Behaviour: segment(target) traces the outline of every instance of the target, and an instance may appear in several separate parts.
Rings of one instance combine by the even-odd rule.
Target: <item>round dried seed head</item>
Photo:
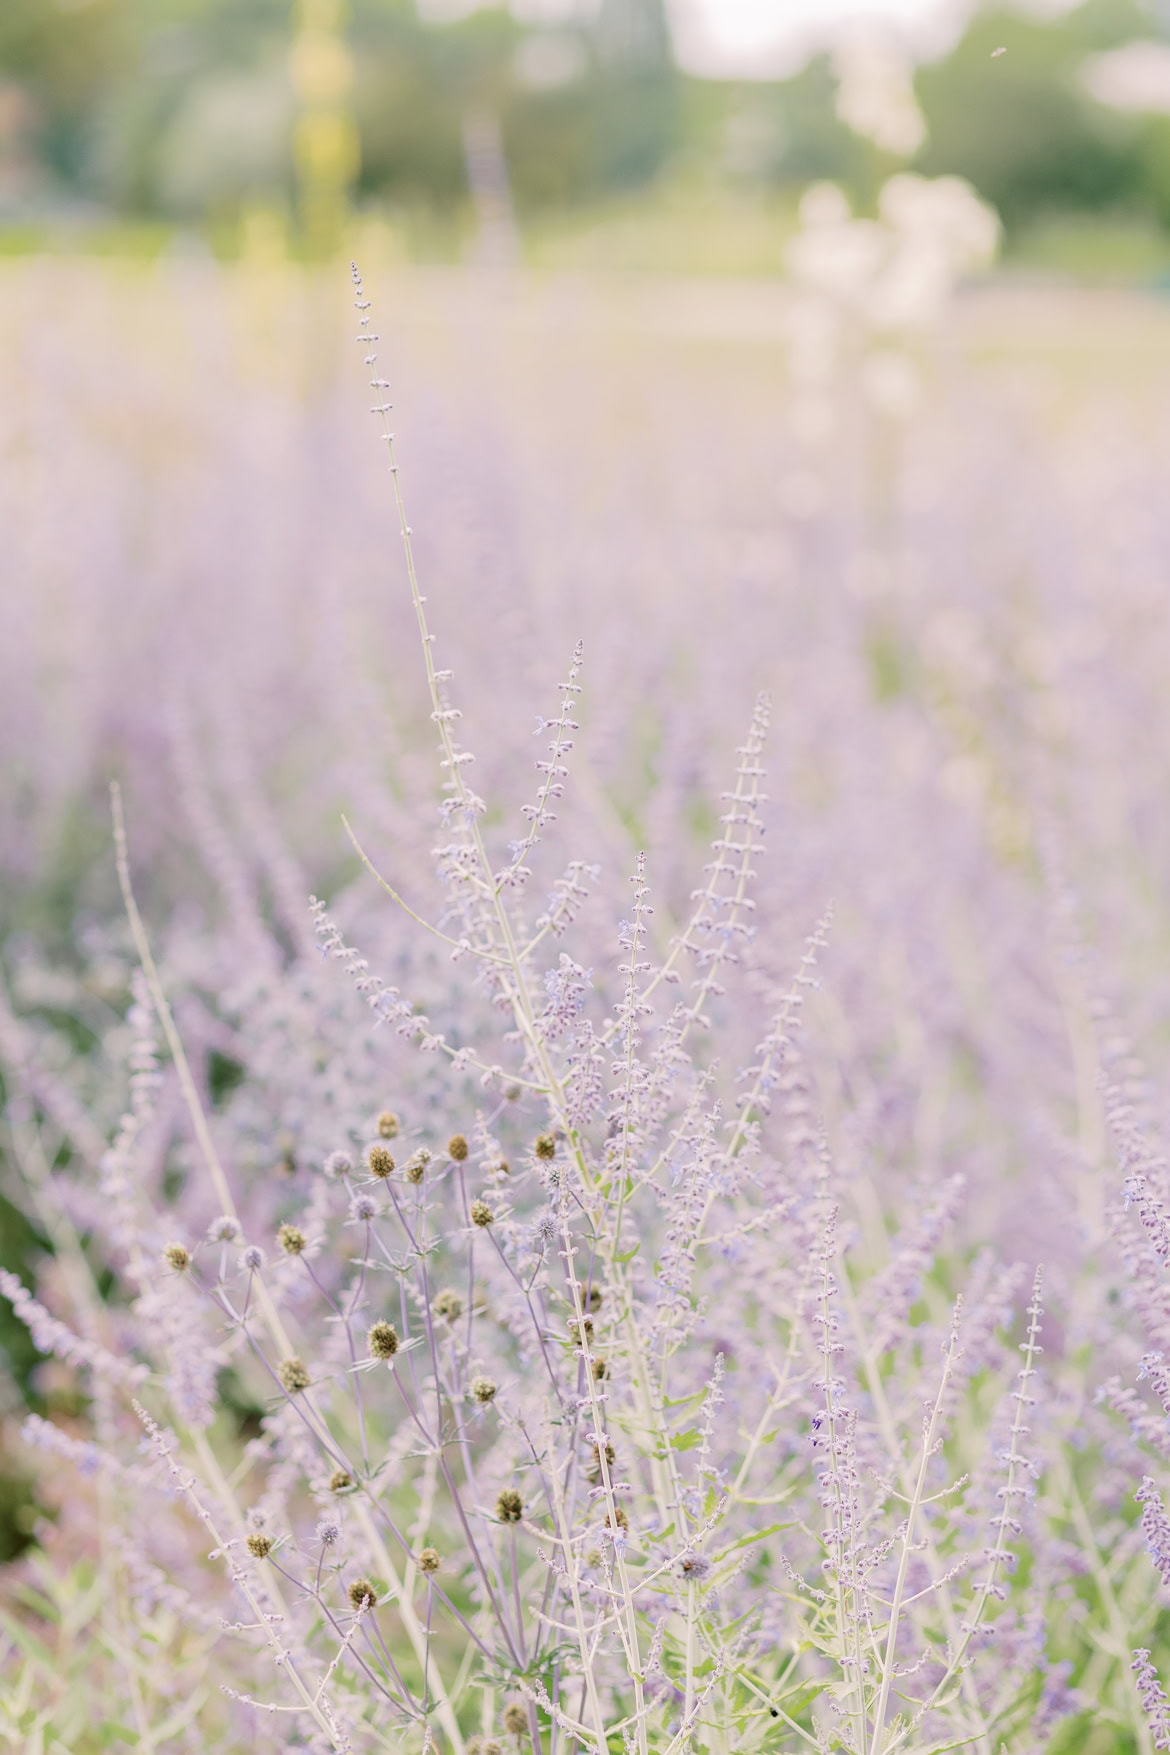
[[[348,1597],[351,1605],[355,1611],[367,1610],[372,1608],[376,1605],[377,1595],[374,1585],[367,1579],[362,1576],[350,1583],[348,1590]]]
[[[534,1144],[534,1151],[537,1158],[546,1162],[554,1159],[556,1155],[556,1141],[552,1135],[546,1133],[538,1136]]]
[[[474,1735],[466,1740],[465,1747],[466,1755],[484,1755],[484,1739],[478,1735]]]
[[[392,1111],[388,1109],[382,1111],[377,1118],[377,1131],[380,1138],[387,1140],[395,1139],[399,1132],[400,1125],[398,1116]]]
[[[304,1232],[294,1225],[286,1223],[279,1228],[277,1238],[280,1247],[285,1254],[292,1256],[300,1256],[306,1248],[306,1238]]]
[[[628,1530],[628,1517],[622,1505],[615,1505],[613,1517],[617,1528],[624,1532]],[[608,1511],[605,1518],[606,1527],[613,1527]]]
[[[389,1150],[385,1145],[378,1143],[370,1146],[366,1153],[366,1163],[371,1175],[380,1180],[385,1180],[390,1177],[395,1168],[395,1159]]]
[[[300,1358],[294,1356],[281,1361],[277,1368],[278,1379],[286,1391],[291,1394],[305,1390],[309,1387],[311,1379],[308,1369]]]
[[[439,1292],[435,1298],[433,1308],[436,1315],[442,1317],[450,1323],[454,1323],[462,1313],[463,1308],[462,1301],[458,1294],[450,1289],[444,1289]]]
[[[423,1181],[427,1165],[429,1164],[431,1153],[425,1148],[420,1148],[413,1154],[404,1167],[404,1173],[407,1181],[416,1186]]]
[[[522,1736],[527,1728],[527,1713],[523,1705],[517,1702],[510,1702],[504,1709],[502,1716],[503,1730],[516,1737]]]
[[[589,1468],[590,1478],[599,1479],[601,1475],[600,1450],[597,1439],[593,1438],[590,1442],[591,1448],[591,1456]],[[605,1443],[605,1459],[607,1467],[612,1470],[616,1457],[615,1449],[611,1440],[607,1439]]]
[[[489,1739],[482,1744],[481,1755],[503,1755],[502,1745],[495,1739]]]
[[[440,1554],[435,1548],[428,1546],[421,1550],[418,1557],[418,1568],[423,1574],[432,1575],[438,1571],[442,1563]]]
[[[270,1553],[274,1545],[272,1539],[268,1536],[258,1532],[247,1535],[246,1545],[251,1555],[258,1560],[265,1559]]]
[[[497,1384],[489,1377],[480,1375],[473,1378],[470,1385],[470,1393],[477,1402],[483,1405],[491,1404],[497,1393]]]
[[[191,1255],[186,1246],[179,1242],[171,1242],[164,1247],[163,1254],[164,1258],[169,1266],[177,1272],[184,1272],[191,1264]]]
[[[331,1474],[328,1485],[330,1491],[335,1494],[350,1491],[354,1486],[354,1480],[350,1472],[339,1467]]]
[[[609,1375],[609,1367],[607,1361],[601,1358],[594,1358],[591,1362],[591,1375],[595,1381],[605,1381]]]
[[[494,1212],[487,1202],[481,1199],[475,1199],[470,1206],[470,1216],[474,1225],[481,1228],[488,1228],[494,1221]]]
[[[587,1316],[579,1319],[575,1318],[570,1319],[568,1325],[569,1335],[578,1346],[582,1346],[587,1342],[592,1342],[594,1331],[594,1325],[591,1317]]]
[[[393,1357],[399,1349],[400,1342],[398,1334],[393,1325],[387,1321],[381,1320],[376,1322],[369,1328],[367,1338],[368,1346],[371,1357],[381,1360],[387,1360]]]
[[[603,1297],[601,1289],[596,1286],[591,1286],[587,1295],[586,1304],[588,1311],[596,1312],[602,1307]]]
[[[464,1135],[456,1133],[449,1139],[447,1149],[449,1157],[456,1162],[464,1162],[469,1154],[469,1148],[467,1140]]]
[[[519,1492],[514,1489],[503,1489],[498,1496],[496,1503],[496,1514],[500,1521],[508,1523],[518,1523],[523,1515],[523,1501]]]

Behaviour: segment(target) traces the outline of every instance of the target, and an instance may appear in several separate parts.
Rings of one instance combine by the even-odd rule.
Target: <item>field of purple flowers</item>
[[[982,290],[881,338],[815,264],[798,288],[596,283],[370,269],[368,278],[173,261],[148,272],[65,262],[12,265],[0,277],[0,659],[2,1195],[14,1238],[0,1287],[41,1361],[0,1383],[5,1467],[32,1495],[31,1543],[0,1572],[1,1729],[10,1748],[41,1752],[439,1749],[445,1755],[1148,1752],[1170,1747],[1170,1513],[1170,1065],[1168,1061],[1170,312],[1139,298]]]

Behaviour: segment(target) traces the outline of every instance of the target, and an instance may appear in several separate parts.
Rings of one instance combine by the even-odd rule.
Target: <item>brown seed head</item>
[[[164,1258],[170,1267],[177,1272],[183,1272],[189,1267],[191,1260],[190,1252],[183,1243],[173,1242],[167,1245],[163,1251]]]
[[[387,1109],[381,1112],[377,1119],[377,1131],[381,1139],[389,1140],[396,1138],[399,1132],[399,1117],[392,1111]]]
[[[265,1559],[271,1551],[274,1544],[270,1537],[262,1533],[255,1532],[248,1535],[246,1539],[246,1546],[253,1557],[259,1560]]]
[[[623,1507],[619,1504],[614,1506],[614,1518],[617,1528],[624,1532],[628,1530],[628,1517]],[[606,1527],[613,1527],[609,1513],[605,1518]]]
[[[284,1253],[291,1256],[299,1256],[304,1252],[306,1245],[306,1236],[297,1226],[285,1223],[279,1229],[277,1235],[278,1244]]]
[[[587,1316],[579,1319],[575,1318],[569,1320],[568,1327],[569,1335],[578,1346],[582,1346],[587,1342],[592,1343],[594,1332],[594,1325],[591,1317]]]
[[[608,1362],[601,1358],[593,1358],[591,1362],[591,1374],[595,1381],[605,1381],[609,1374]]]
[[[591,1442],[591,1458],[589,1468],[589,1478],[595,1481],[601,1478],[600,1448],[595,1437]],[[607,1466],[611,1471],[615,1461],[615,1451],[612,1441],[607,1439],[605,1445],[605,1460]]]
[[[523,1515],[523,1501],[519,1492],[514,1489],[504,1489],[499,1494],[496,1503],[496,1515],[502,1522],[511,1523],[519,1522]]]
[[[464,1135],[456,1133],[449,1139],[447,1149],[449,1157],[456,1162],[465,1162],[469,1154],[469,1145]]]
[[[503,1755],[502,1745],[495,1739],[489,1739],[482,1744],[481,1755]]]
[[[440,1568],[442,1562],[439,1552],[434,1548],[429,1546],[422,1549],[418,1557],[418,1567],[420,1572],[429,1575],[436,1573]]]
[[[387,1180],[395,1169],[395,1159],[387,1147],[381,1144],[373,1144],[367,1149],[366,1162],[371,1175],[380,1180]]]
[[[350,1603],[355,1611],[372,1609],[376,1604],[377,1594],[374,1586],[368,1579],[361,1577],[351,1582],[348,1588],[348,1595]]]
[[[387,1321],[381,1320],[376,1322],[369,1328],[367,1338],[368,1346],[371,1357],[380,1360],[387,1360],[393,1357],[399,1349],[400,1342],[398,1334],[393,1325]]]
[[[450,1289],[444,1289],[438,1293],[434,1300],[433,1309],[436,1315],[444,1318],[450,1323],[454,1323],[460,1316],[463,1308],[462,1301],[457,1293]]]
[[[426,1168],[430,1160],[431,1153],[425,1148],[420,1148],[413,1154],[404,1167],[404,1172],[407,1182],[416,1185],[423,1181]]]
[[[591,1286],[587,1295],[586,1304],[588,1311],[596,1312],[602,1307],[603,1297],[601,1289],[596,1286]]]
[[[473,1224],[481,1228],[488,1228],[494,1221],[494,1212],[487,1202],[481,1199],[475,1199],[470,1206],[470,1214]]]
[[[510,1702],[504,1709],[502,1716],[502,1723],[505,1731],[518,1738],[522,1736],[526,1730],[528,1725],[527,1713],[523,1705],[518,1702]]]
[[[277,1368],[278,1379],[288,1393],[292,1394],[308,1389],[311,1380],[308,1369],[300,1358],[294,1356],[280,1362]]]
[[[331,1475],[328,1485],[331,1492],[336,1493],[346,1492],[354,1487],[354,1481],[352,1475],[346,1469],[338,1468]]]
[[[556,1142],[553,1136],[549,1134],[541,1134],[537,1138],[534,1145],[534,1151],[537,1158],[543,1161],[552,1161],[556,1155]]]
[[[497,1386],[495,1382],[486,1376],[477,1376],[471,1380],[470,1393],[477,1402],[483,1405],[489,1404],[497,1394]]]

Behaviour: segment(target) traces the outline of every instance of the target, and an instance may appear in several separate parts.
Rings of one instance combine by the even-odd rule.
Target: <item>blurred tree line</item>
[[[413,0],[326,0],[326,24],[313,25],[312,0],[4,0],[0,7],[0,216],[68,207],[187,222],[230,214],[249,203],[293,204],[298,188],[298,117],[312,91],[331,78],[322,46],[330,34],[345,50],[333,88],[334,131],[352,131],[347,198],[455,211],[468,200],[469,123],[490,117],[513,202],[522,215],[569,208],[649,185],[666,174],[697,175],[770,191],[828,176],[845,184],[863,205],[897,161],[855,133],[837,116],[835,63],[823,54],[790,79],[772,82],[702,80],[682,74],[672,58],[665,0],[582,0],[580,12],[553,26],[522,21],[504,5],[486,5],[445,23],[419,12]],[[1049,213],[1120,209],[1170,223],[1170,91],[1162,112],[1113,109],[1093,98],[1082,74],[1087,58],[1134,40],[1168,38],[1167,0],[1087,0],[1057,18],[984,5],[949,54],[918,69],[914,88],[928,131],[912,165],[928,174],[961,173],[998,208],[1010,233]],[[313,55],[292,54],[299,33]]]

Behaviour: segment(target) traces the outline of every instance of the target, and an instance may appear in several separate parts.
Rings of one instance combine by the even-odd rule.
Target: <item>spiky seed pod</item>
[[[381,1144],[373,1144],[368,1149],[366,1155],[366,1163],[371,1175],[380,1180],[388,1180],[395,1168],[395,1159],[387,1147]]]
[[[624,1532],[628,1530],[628,1517],[622,1505],[614,1505],[614,1519],[617,1528]],[[609,1513],[607,1513],[605,1519],[606,1527],[613,1527]]]
[[[592,1454],[588,1472],[589,1479],[595,1482],[601,1479],[600,1448],[595,1437],[591,1442],[591,1448]],[[608,1467],[611,1471],[615,1461],[615,1451],[612,1441],[607,1439],[605,1445],[605,1460]]]
[[[492,1208],[483,1199],[475,1199],[470,1206],[470,1216],[472,1221],[477,1227],[486,1228],[492,1224],[495,1216]]]
[[[591,1375],[595,1381],[605,1381],[609,1375],[609,1367],[607,1361],[601,1358],[594,1358],[591,1363]]]
[[[351,1474],[345,1469],[339,1468],[334,1471],[330,1477],[328,1485],[330,1491],[335,1494],[348,1491],[354,1487],[354,1480]]]
[[[442,1563],[440,1553],[434,1548],[429,1546],[422,1549],[418,1557],[418,1567],[420,1572],[427,1575],[432,1575],[438,1571]]]
[[[387,1109],[381,1112],[377,1119],[377,1131],[380,1138],[387,1140],[395,1139],[399,1132],[400,1125],[398,1116],[392,1111]]]
[[[291,1394],[306,1390],[309,1386],[311,1381],[308,1369],[300,1358],[294,1356],[280,1362],[277,1368],[278,1379],[286,1391]]]
[[[246,1546],[253,1557],[259,1560],[265,1559],[270,1553],[274,1545],[272,1539],[265,1534],[256,1532],[248,1535],[246,1539]]]
[[[423,1181],[427,1165],[429,1164],[431,1154],[424,1148],[419,1148],[407,1162],[404,1168],[404,1173],[407,1181],[416,1186]]]
[[[523,1705],[517,1702],[510,1702],[504,1709],[502,1716],[502,1723],[505,1731],[518,1738],[522,1736],[528,1727],[527,1713]]]
[[[304,1232],[294,1225],[286,1223],[279,1228],[277,1235],[278,1244],[284,1253],[291,1256],[300,1256],[306,1248],[306,1238]]]
[[[493,1380],[485,1376],[477,1376],[471,1380],[470,1391],[473,1398],[482,1405],[486,1405],[493,1401],[497,1393],[497,1385]]]
[[[376,1322],[369,1328],[367,1338],[368,1347],[371,1357],[380,1360],[387,1360],[393,1357],[399,1349],[400,1343],[398,1333],[392,1324],[387,1321],[381,1320]]]
[[[549,1134],[542,1134],[537,1137],[534,1146],[534,1151],[537,1158],[546,1162],[554,1159],[556,1155],[556,1142],[553,1136]]]
[[[496,1514],[500,1521],[507,1523],[518,1523],[523,1515],[523,1501],[519,1492],[514,1489],[503,1489],[498,1496],[496,1503]]]
[[[191,1264],[191,1255],[186,1246],[179,1242],[172,1242],[165,1246],[163,1253],[164,1258],[170,1267],[177,1272],[184,1272]]]
[[[435,1314],[442,1317],[450,1323],[454,1323],[462,1313],[463,1307],[461,1297],[451,1289],[444,1289],[438,1293],[434,1300],[433,1309]]]
[[[461,1163],[467,1160],[469,1153],[469,1148],[467,1140],[464,1135],[456,1133],[448,1140],[447,1151],[449,1156],[453,1161]]]
[[[367,1579],[362,1576],[350,1583],[348,1590],[348,1597],[351,1605],[355,1611],[372,1608],[376,1605],[377,1595],[374,1585]]]

